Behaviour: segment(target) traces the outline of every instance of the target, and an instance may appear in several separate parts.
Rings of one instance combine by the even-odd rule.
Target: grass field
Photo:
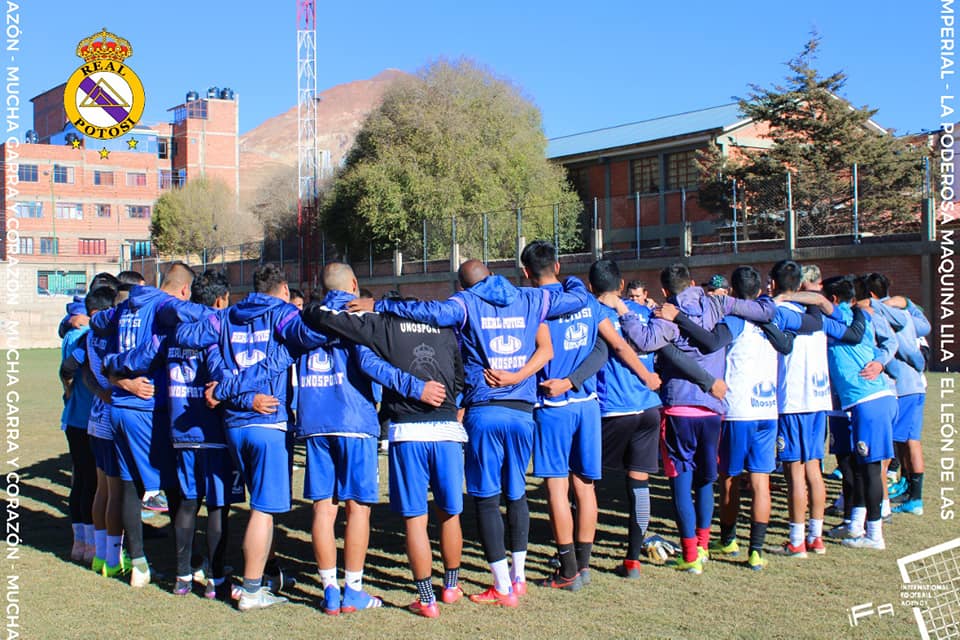
[[[105,579],[69,561],[71,534],[67,505],[70,466],[65,439],[58,426],[62,406],[55,374],[59,355],[57,350],[22,351],[20,464],[22,468],[22,556],[13,569],[20,576],[22,637],[29,638],[423,638],[427,637],[466,638],[919,638],[910,610],[900,605],[897,558],[960,536],[956,522],[940,520],[936,458],[938,409],[931,401],[926,408],[927,513],[924,517],[898,516],[886,530],[886,552],[854,551],[829,542],[827,555],[798,560],[770,556],[769,568],[760,574],[747,570],[743,562],[711,561],[702,577],[678,573],[669,568],[645,564],[642,579],[627,582],[613,573],[625,550],[623,475],[610,475],[599,484],[600,524],[594,554],[593,584],[576,595],[532,587],[518,610],[489,609],[465,601],[442,608],[440,620],[419,619],[402,608],[415,598],[403,549],[402,523],[385,504],[386,458],[381,456],[382,502],[375,507],[365,582],[369,590],[384,597],[385,609],[332,618],[319,611],[322,595],[309,543],[310,508],[304,500],[295,500],[293,512],[278,519],[278,549],[284,565],[298,576],[290,605],[242,614],[226,603],[171,596],[169,582],[134,590],[120,580]],[[532,515],[528,579],[544,577],[552,550],[543,486],[532,477],[528,484]],[[489,575],[476,539],[476,527],[469,501],[464,518],[465,549],[462,575],[467,593],[487,588]],[[653,488],[653,531],[675,539],[667,487],[659,477]],[[774,486],[774,512],[768,537],[769,546],[777,545],[786,537],[784,484],[778,479]],[[155,568],[172,575],[172,532],[166,539],[147,540],[147,554]],[[894,604],[895,616],[863,618],[855,629],[848,622],[849,608],[864,603]],[[235,510],[229,563],[242,567],[239,541],[248,515],[245,506]],[[295,472],[294,496],[301,495],[303,471]],[[831,498],[839,491],[838,482],[828,481]],[[167,516],[157,516],[148,522],[167,525]],[[931,389],[937,388],[937,376],[931,376]],[[436,556],[435,579],[442,568]]]

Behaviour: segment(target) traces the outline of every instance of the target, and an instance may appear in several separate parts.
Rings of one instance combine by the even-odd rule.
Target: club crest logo
[[[489,341],[489,346],[492,351],[500,355],[510,355],[519,351],[522,346],[522,341],[517,336],[503,335],[495,337]]]
[[[564,350],[571,350],[587,346],[589,339],[589,329],[586,323],[578,322],[571,325],[566,329],[563,342]]]
[[[307,366],[308,370],[312,371],[316,371],[324,373],[331,371],[334,364],[332,360],[325,351],[319,351],[309,356]]]
[[[177,383],[186,384],[192,383],[196,378],[196,370],[193,368],[184,364],[184,365],[175,366],[170,368],[169,373],[170,379]]]
[[[64,107],[70,122],[84,135],[100,139],[112,139],[123,135],[132,130],[143,114],[145,105],[145,95],[143,85],[134,71],[124,63],[125,59],[133,54],[133,49],[128,41],[104,30],[80,41],[75,53],[84,60],[83,64],[73,72],[67,81],[64,93]]]
[[[266,358],[266,353],[260,350],[253,350],[249,352],[243,351],[236,354],[235,359],[236,363],[242,368],[246,368],[254,365]]]

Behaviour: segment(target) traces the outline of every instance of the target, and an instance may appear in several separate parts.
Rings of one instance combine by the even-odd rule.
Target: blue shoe
[[[142,502],[142,509],[155,512],[168,512],[168,505],[166,497],[161,494],[158,494],[151,496]]]
[[[922,500],[915,499],[913,500],[909,500],[903,503],[893,506],[892,511],[894,513],[905,513],[919,516],[923,515],[923,505]]]
[[[838,466],[830,474],[826,477],[837,480],[842,480],[843,476],[842,472]]]
[[[330,585],[325,588],[324,593],[324,612],[328,615],[340,615],[341,595],[340,590],[337,586]]]
[[[908,489],[908,484],[905,478],[901,478],[900,480],[896,482],[891,484],[888,488],[889,498],[895,498],[905,493]]]
[[[382,607],[383,603],[381,599],[370,595],[362,590],[354,590],[347,586],[344,586],[341,607],[342,613],[351,613],[359,610]]]

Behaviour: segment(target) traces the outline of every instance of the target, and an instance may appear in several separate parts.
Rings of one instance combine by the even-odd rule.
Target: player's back
[[[590,354],[598,337],[598,325],[603,318],[599,309],[599,304],[593,300],[588,300],[588,304],[578,311],[562,315],[547,322],[554,350],[554,356],[537,375],[537,381],[567,378]],[[539,394],[538,403],[553,406],[559,406],[594,396],[596,392],[596,376],[586,379],[580,389],[567,391],[561,396],[550,398]],[[543,286],[544,289],[562,289],[562,285],[558,283]]]
[[[794,340],[793,349],[790,354],[779,356],[778,386],[778,409],[780,414],[803,413],[832,410],[830,382],[830,374],[826,359],[827,340],[826,335],[822,330],[806,335],[797,335]],[[802,314],[804,310],[801,305],[791,302],[777,303]]]

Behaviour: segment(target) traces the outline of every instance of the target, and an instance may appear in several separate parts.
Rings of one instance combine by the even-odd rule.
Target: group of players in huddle
[[[476,510],[479,539],[493,578],[490,589],[468,596],[475,603],[514,607],[527,591],[525,567],[529,528],[526,473],[544,479],[557,552],[544,587],[578,591],[588,584],[598,509],[594,485],[606,467],[625,472],[627,549],[617,573],[627,579],[640,577],[642,553],[673,555],[676,569],[700,575],[711,555],[737,556],[741,483],[752,495],[747,564],[761,571],[771,507],[769,475],[782,464],[789,496],[789,537],[776,552],[793,557],[825,552],[823,524],[826,500],[822,469],[827,432],[843,478],[843,523],[826,533],[852,548],[884,549],[883,522],[891,510],[885,466],[897,457],[904,481],[894,486],[895,511],[922,515],[923,458],[920,443],[926,365],[918,341],[931,330],[921,310],[906,298],[889,296],[889,280],[881,274],[820,279],[819,270],[786,260],[773,265],[766,283],[754,267],[741,267],[701,288],[683,264],[671,264],[659,276],[666,302],[654,306],[640,282],[625,286],[616,262],[602,258],[589,268],[589,289],[575,276],[561,280],[555,247],[535,241],[522,251],[523,272],[533,287],[517,287],[476,260],[465,261],[458,273],[461,290],[445,301],[361,297],[356,277],[346,263],[325,265],[322,285],[305,308],[294,307],[283,270],[269,263],[255,270],[252,293],[232,306],[226,275],[212,270],[197,276],[185,263],[171,264],[157,289],[133,272],[96,275],[85,298],[69,305],[62,325],[65,407],[62,419],[74,465],[70,507],[74,530],[73,557],[106,576],[127,575],[135,588],[152,581],[143,543],[142,507],[164,490],[174,531],[177,570],[174,594],[189,595],[197,578],[207,598],[235,598],[241,611],[284,603],[273,550],[274,515],[290,511],[294,441],[305,446],[304,498],[313,503],[312,543],[328,615],[382,606],[362,585],[372,506],[379,497],[378,446],[382,418],[388,422],[389,506],[404,518],[406,546],[417,596],[409,610],[430,618],[465,595],[459,581],[464,483]],[[650,519],[650,475],[662,470],[670,483],[680,546],[646,534]],[[234,586],[225,566],[230,506],[243,501],[249,494],[250,518],[243,537],[243,583]],[[431,493],[444,569],[442,586],[435,591],[427,523]],[[344,583],[338,582],[336,524],[339,504],[345,504]],[[206,549],[196,548],[197,514],[206,502]],[[719,537],[709,539],[719,483]]]

